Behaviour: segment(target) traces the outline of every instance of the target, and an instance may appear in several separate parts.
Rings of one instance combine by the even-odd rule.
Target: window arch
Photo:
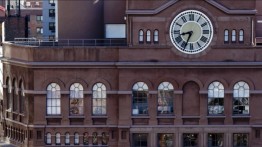
[[[102,145],[107,145],[108,143],[108,136],[110,135],[106,134],[108,133],[102,132]]]
[[[143,43],[144,41],[144,32],[141,28],[141,30],[139,30],[139,37],[138,35],[139,39],[139,43]]]
[[[17,96],[18,98],[17,93],[17,89],[18,89],[16,80],[14,77],[12,85],[12,95],[13,101],[12,99],[13,104],[12,102],[13,105],[13,109],[12,107],[13,111],[17,111],[17,104],[18,106],[17,101],[18,103]]]
[[[24,111],[25,95],[24,90],[24,85],[22,81],[22,79],[19,83],[19,88],[20,90],[18,94],[19,100],[19,109],[20,113],[23,113]]]
[[[244,30],[242,28],[239,32],[239,42],[244,42]]]
[[[80,134],[76,133],[74,135],[74,144],[77,145],[79,144],[79,135]]]
[[[249,86],[246,82],[242,81],[237,82],[234,86],[233,97],[233,114],[249,114],[249,97],[250,95]]]
[[[60,86],[56,83],[52,83],[48,85],[47,90],[47,115],[60,115],[61,113],[61,101]]]
[[[146,32],[146,42],[149,43],[151,42],[151,32],[152,31],[148,30]]]
[[[216,81],[214,82],[213,82],[209,85],[208,90],[208,114],[211,115],[224,114],[224,87],[220,82]]]
[[[159,31],[158,30],[154,30],[154,36],[153,38],[154,40],[153,39],[154,43],[158,43],[159,41]]]
[[[232,31],[232,37],[231,35],[232,39],[232,42],[236,42],[236,30],[234,28]]]
[[[148,95],[148,86],[143,82],[138,82],[136,83],[135,83],[132,89],[132,90],[133,108],[132,114],[135,115],[148,114],[148,101],[147,103]]]
[[[70,134],[67,132],[65,135],[65,144],[68,145],[70,144]]]
[[[83,144],[85,145],[89,145],[89,143],[88,139],[89,135],[88,132],[85,132],[83,135]]]
[[[56,137],[55,135],[56,139],[55,141],[56,145],[62,144],[61,143],[61,138],[59,137],[61,137],[60,133],[56,133]]]
[[[173,112],[173,103],[174,93],[174,89],[173,85],[169,82],[162,82],[158,87],[158,109],[157,107],[158,114],[172,114]]]
[[[11,109],[12,102],[11,95],[12,91],[11,82],[9,78],[10,77],[7,77],[6,82],[7,87],[6,90],[6,98],[7,102],[6,100],[7,109]]]
[[[93,87],[93,95],[92,102],[93,100],[92,104],[93,110],[92,108],[93,115],[106,115],[106,100],[107,96],[106,91],[106,86],[102,83],[96,83]]]
[[[97,134],[98,136],[97,132],[93,132],[92,137],[92,144],[94,145],[98,145],[98,141]]]
[[[83,93],[83,86],[79,83],[75,83],[70,86],[70,115],[83,115],[84,111],[83,110],[83,100],[84,96]]]
[[[229,32],[227,28],[225,31],[224,29],[224,42],[227,43],[229,42]]]
[[[46,136],[46,144],[50,145],[52,142],[51,137],[51,133],[47,133]]]

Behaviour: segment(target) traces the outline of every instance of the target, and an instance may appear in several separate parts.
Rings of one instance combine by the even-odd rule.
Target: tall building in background
[[[139,147],[262,147],[262,141],[261,133],[262,127],[261,99],[262,89],[262,41],[261,37],[262,23],[262,0],[238,0],[234,1],[220,0],[158,0],[154,1],[134,0],[85,0],[59,0],[55,5],[51,2],[44,6],[48,13],[54,8],[55,24],[47,26],[55,35],[55,39],[48,34],[48,40],[38,39],[7,41],[3,43],[3,97],[0,101],[1,107],[1,125],[4,139],[15,145],[27,147],[61,146]]]
[[[52,40],[56,38],[56,24],[57,20],[56,11],[57,4],[55,0],[44,0],[43,3],[43,19],[44,17],[43,24],[43,38],[49,40],[49,39]]]

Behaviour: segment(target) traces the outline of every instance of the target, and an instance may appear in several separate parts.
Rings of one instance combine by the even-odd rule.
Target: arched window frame
[[[223,84],[218,81],[215,81],[211,83],[208,88],[208,114],[211,115],[223,115],[224,113],[224,88]]]
[[[61,97],[60,90],[61,90],[59,85],[56,83],[50,83],[47,87],[47,106],[46,111],[47,109],[47,115],[61,115]]]
[[[106,104],[107,93],[106,92],[106,86],[102,83],[99,82],[94,85],[92,91],[93,89],[92,98],[92,114],[95,115],[106,115],[107,111],[105,110],[107,109]]]
[[[24,89],[24,85],[22,81],[22,79],[19,83],[19,90],[18,94],[19,100],[19,111],[20,113],[24,113],[25,103],[25,96]]]
[[[12,90],[11,79],[10,81],[9,77],[7,77],[6,82],[7,87],[6,90],[6,96],[7,100],[6,101],[7,108],[10,112],[11,110],[12,100],[11,96]]]
[[[46,133],[46,143],[47,145],[51,145],[52,144],[52,140],[51,133]]]
[[[146,41],[147,43],[151,43],[151,32],[152,31],[148,30],[146,32]]]
[[[249,115],[249,104],[250,90],[249,86],[246,82],[242,81],[238,81],[234,86],[233,97],[233,115]]]
[[[83,144],[85,145],[89,145],[89,136],[88,132],[84,132],[83,135]]]
[[[17,110],[18,103],[17,105],[18,101],[18,97],[17,93],[18,95],[17,90],[18,88],[16,79],[14,77],[12,84],[12,105],[13,103],[12,107],[13,111],[17,111],[18,109]]]
[[[154,43],[159,43],[159,32],[156,28],[156,30],[154,30],[154,35],[153,39]]]
[[[98,136],[97,132],[93,132],[92,137],[92,144],[94,145],[98,145]]]
[[[69,145],[70,143],[70,136],[69,132],[66,132],[65,135],[65,145]]]
[[[107,133],[103,132],[102,133],[102,145],[108,145],[108,139],[109,135]]]
[[[138,40],[139,38],[139,43],[144,43],[144,32],[141,28],[139,31]]]
[[[132,115],[148,115],[148,87],[146,83],[142,82],[138,82],[136,83],[135,83],[132,89],[132,109],[133,107],[132,111]]]
[[[228,43],[229,41],[229,31],[230,30],[226,29],[224,31],[224,43]]]
[[[232,35],[231,38],[232,43],[235,43],[237,38],[236,39],[237,35],[236,33],[237,33],[235,29],[233,29],[231,35]]]
[[[60,145],[61,143],[61,134],[60,133],[56,133],[55,138],[56,138],[55,141],[56,145]]]
[[[175,109],[173,109],[174,93],[174,89],[173,85],[169,82],[162,82],[158,87],[158,106],[157,108],[158,114],[173,114],[173,110]]]
[[[239,42],[242,43],[244,42],[244,31],[245,30],[241,29],[239,31]]]
[[[74,143],[75,145],[79,145],[79,135],[80,134],[76,133],[74,135]]]
[[[83,100],[84,96],[83,91],[83,86],[79,83],[75,83],[70,86],[70,115],[83,115],[84,113],[84,104]]]

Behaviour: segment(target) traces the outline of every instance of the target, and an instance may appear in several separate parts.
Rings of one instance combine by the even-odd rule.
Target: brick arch
[[[179,89],[183,89],[184,85],[188,83],[189,82],[194,82],[199,86],[200,90],[203,88],[203,84],[199,79],[195,78],[189,78],[191,79],[187,79],[179,84],[182,84],[180,85],[179,85]]]
[[[66,84],[61,80],[58,78],[48,78],[50,79],[46,79],[43,83],[42,81],[41,88],[41,89],[46,90],[48,85],[51,83],[56,83],[60,86],[61,90],[66,90],[65,87],[66,89]]]
[[[235,84],[238,82],[242,81],[247,83],[250,89],[251,90],[255,90],[255,86],[253,82],[253,81],[248,78],[244,77],[240,78],[233,79],[230,83],[229,88],[233,90]]]
[[[157,90],[159,85],[163,82],[169,82],[173,85],[174,89],[175,90],[179,88],[179,86],[177,82],[174,78],[170,77],[166,77],[168,78],[162,78],[158,79],[156,83],[155,88]]]
[[[107,92],[108,90],[112,90],[112,86],[111,86],[110,82],[105,79],[101,78],[99,78],[94,80],[93,80],[89,82],[88,89],[88,90],[92,91],[92,89],[95,84],[101,82],[99,83],[103,83],[106,87]]]
[[[132,89],[135,83],[139,82],[143,82],[146,83],[149,89],[149,92],[151,90],[155,90],[153,85],[151,81],[149,79],[145,78],[137,78],[139,79],[134,79],[128,82],[127,86],[129,87],[127,87],[128,89],[126,90],[130,91],[128,90],[132,91]]]
[[[90,90],[88,88],[88,84],[85,80],[80,78],[75,78],[77,79],[70,79],[69,82],[66,83],[66,89],[70,89],[70,86],[75,83],[80,83],[83,87],[85,92],[85,90]]]
[[[205,83],[205,84],[203,88],[203,90],[208,90],[209,85],[213,82],[217,81],[223,84],[225,90],[228,90],[229,89],[229,85],[227,81],[225,79],[221,78],[211,78],[213,79],[208,79]]]

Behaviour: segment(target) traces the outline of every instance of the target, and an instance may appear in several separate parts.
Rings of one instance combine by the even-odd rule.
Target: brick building
[[[125,146],[140,147],[191,147],[195,146],[208,147],[262,147],[261,137],[262,119],[261,107],[262,81],[260,77],[262,73],[261,26],[262,3],[258,0],[243,1],[211,0],[159,0],[150,2],[141,0],[103,1],[57,1],[57,35],[58,39],[53,42],[4,42],[3,47],[3,74],[4,84],[1,114],[1,123],[3,128],[5,139],[18,146],[96,146],[121,147]]]

